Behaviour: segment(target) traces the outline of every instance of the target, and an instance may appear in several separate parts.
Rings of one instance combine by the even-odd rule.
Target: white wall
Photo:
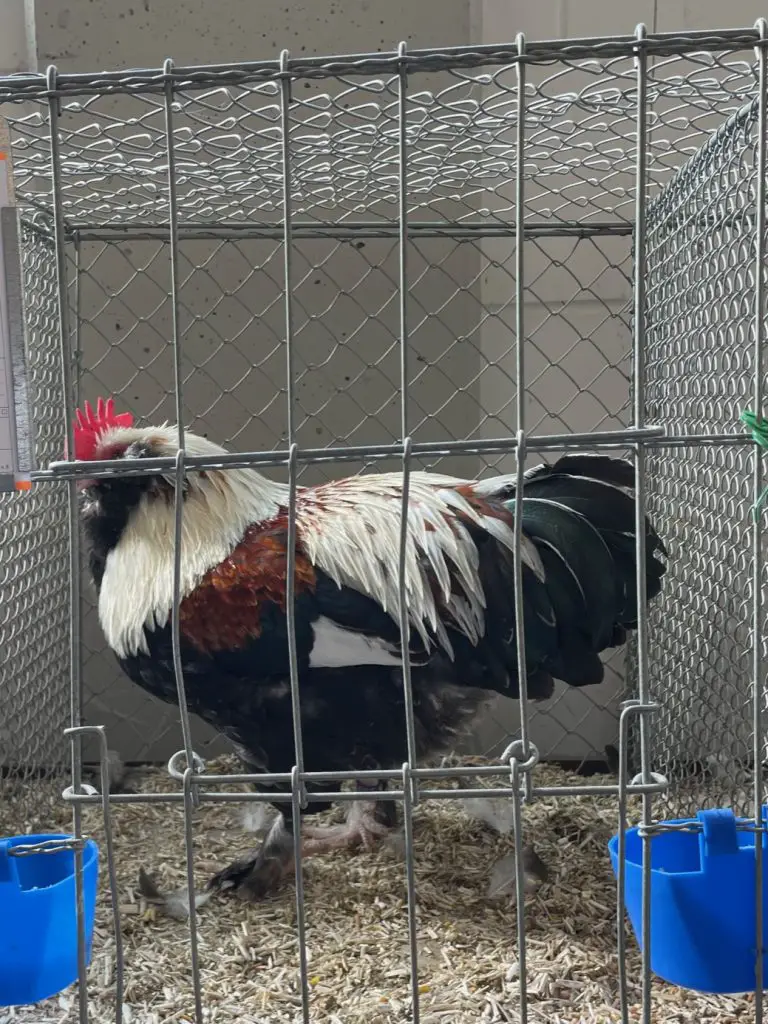
[[[37,54],[36,49],[34,0],[0,0],[0,22],[2,29],[0,36],[0,74],[12,74],[23,71],[37,71]]]

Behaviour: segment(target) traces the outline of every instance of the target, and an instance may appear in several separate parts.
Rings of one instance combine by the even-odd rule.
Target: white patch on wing
[[[394,652],[392,647],[380,638],[367,636],[342,627],[326,617],[319,617],[313,624],[314,641],[310,657],[310,668],[332,668],[351,667],[359,665],[377,665],[397,667],[402,666],[402,658]]]

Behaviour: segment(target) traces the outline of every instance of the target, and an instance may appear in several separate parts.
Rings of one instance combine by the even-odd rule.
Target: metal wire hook
[[[534,743],[529,741],[527,745],[527,752],[522,739],[516,739],[506,747],[500,759],[503,762],[509,762],[511,768],[514,761],[517,771],[521,773],[529,773],[539,763],[540,757],[540,753],[537,747]]]
[[[285,99],[288,104],[293,103],[292,85],[293,81],[290,70],[290,52],[287,48],[280,51],[279,62],[279,68],[282,84],[285,91]]]
[[[187,751],[183,749],[172,754],[167,763],[167,771],[169,775],[178,781],[183,782],[190,767],[187,763]],[[193,750],[192,753],[192,764],[195,774],[203,774],[206,768],[206,764],[203,758],[201,757]]]

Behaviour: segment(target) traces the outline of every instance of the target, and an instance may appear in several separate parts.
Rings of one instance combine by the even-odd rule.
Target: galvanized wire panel
[[[748,445],[663,449],[648,456],[653,512],[664,517],[665,537],[673,557],[662,596],[652,611],[652,689],[661,706],[651,739],[654,764],[671,778],[700,787],[702,778],[711,781],[707,795],[712,806],[732,805],[746,814],[751,799],[753,691],[751,617],[753,558],[751,549],[753,451]],[[649,208],[647,340],[647,396],[649,417],[665,423],[672,434],[708,433],[741,434],[740,412],[752,407],[755,383],[753,350],[756,243],[757,101],[730,118]]]
[[[65,484],[42,484],[25,494],[0,496],[0,748],[0,792],[4,785],[2,775],[8,774],[6,798],[15,800],[14,815],[22,828],[37,799],[30,780],[61,771],[68,751],[63,735],[69,712],[68,602],[69,594],[66,560],[68,537]],[[61,408],[60,353],[58,349],[55,270],[50,239],[39,232],[23,227],[21,235],[27,307],[27,337],[31,414],[36,425],[36,457],[39,465],[61,456],[60,438],[54,418]]]
[[[632,224],[635,71],[631,54],[607,59],[562,60],[530,67],[526,89],[526,212],[558,233],[557,222],[576,220],[583,226],[618,219]],[[517,84],[515,64],[499,67],[421,72],[410,79],[406,107],[408,212],[414,233],[420,222],[454,222],[488,235],[514,222],[514,178],[516,162]],[[399,122],[396,75],[347,78],[325,75],[321,81],[308,78],[292,83],[289,120],[294,228],[332,234],[339,225],[367,218],[395,238]],[[179,220],[182,229],[203,226],[212,231],[258,228],[281,239],[282,175],[280,80],[220,85],[215,71],[174,92],[173,124]],[[156,228],[168,221],[168,195],[164,99],[160,92],[113,93],[94,75],[86,96],[63,102],[60,120],[63,168],[63,209],[69,225],[96,230]],[[723,52],[666,57],[650,65],[648,74],[650,178],[661,184],[723,119],[754,93],[756,78],[751,54]],[[48,208],[51,196],[46,119],[41,110],[16,119],[15,163],[29,200]]]
[[[517,409],[515,366],[515,244],[509,180],[516,160],[513,76],[508,68],[491,83],[441,75],[442,99],[423,109],[418,90],[407,103],[420,128],[408,164],[424,171],[428,157],[445,182],[414,177],[412,216],[429,227],[413,234],[409,250],[410,431],[415,440],[500,437],[514,431]],[[343,85],[341,96],[294,92],[292,135],[296,224],[311,199],[312,228],[297,228],[293,251],[296,439],[304,447],[391,442],[399,437],[398,243],[393,231],[392,139],[379,131],[395,116],[391,109],[375,114],[382,95],[370,85]],[[253,218],[248,227],[187,195],[183,159],[179,165],[181,238],[179,249],[179,303],[186,424],[237,451],[284,446],[287,430],[279,176],[254,174],[260,165],[236,166],[272,198],[249,206],[248,190],[214,190],[212,197],[228,201],[236,194],[241,217]],[[138,184],[125,193],[122,177],[107,176],[91,151],[117,146],[122,159],[139,160],[125,124],[137,103],[153,103],[154,141],[140,159],[155,171],[158,205],[167,193],[155,160],[164,142],[159,98],[97,98],[85,105],[65,105],[64,193],[66,213],[73,218],[71,256],[77,268],[78,340],[81,394],[110,392],[149,423],[175,418],[166,230],[150,232],[132,223]],[[609,429],[626,425],[629,337],[624,310],[629,292],[629,231],[625,224],[619,231],[557,238],[547,229],[526,240],[529,430],[536,433]],[[177,746],[175,716],[155,709],[141,692],[126,684],[104,644],[86,587],[84,667],[92,720],[105,722],[128,759],[168,756]],[[621,688],[621,658],[616,658],[606,688],[598,694],[562,693],[540,713],[542,750],[575,758],[601,753],[601,742],[592,735],[596,709],[610,707]],[[264,126],[275,114],[261,88],[230,100],[240,119],[235,123],[219,89],[220,121],[209,111],[209,130],[196,127],[204,163],[212,131],[239,131],[250,148],[265,143]],[[455,457],[444,468],[469,476],[514,468],[514,459]],[[531,115],[532,138],[543,146],[542,119],[554,126],[566,105],[542,98],[542,114]],[[501,742],[517,725],[513,709],[477,741],[484,750]],[[196,114],[212,97],[196,95],[179,100],[173,127]],[[24,122],[18,126],[21,151],[45,178]],[[347,202],[344,182],[357,182],[361,160],[369,161],[364,190]],[[329,466],[301,468],[302,483],[350,470]],[[327,176],[335,180],[332,202],[306,190]],[[570,215],[592,185],[579,180],[568,190]],[[324,163],[327,148],[359,163],[347,170]],[[477,159],[480,143],[504,153],[493,167]],[[579,154],[590,128],[558,144]],[[327,139],[316,132],[316,108],[325,106]],[[100,231],[97,218],[122,220],[121,230]],[[364,110],[371,119],[370,130],[350,131]],[[465,138],[462,125],[479,118],[476,140]],[[487,128],[481,113],[475,95],[495,113]],[[331,206],[345,222],[345,237],[330,215]],[[549,167],[539,188],[553,189]],[[273,145],[258,157],[279,160]],[[315,177],[302,169],[313,154]],[[434,148],[447,130],[450,145]],[[80,205],[66,207],[71,190]],[[536,215],[551,215],[540,203]],[[201,237],[215,231],[228,237]]]

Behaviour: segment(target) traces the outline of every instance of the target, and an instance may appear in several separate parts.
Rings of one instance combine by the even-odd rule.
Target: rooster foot
[[[233,893],[248,902],[258,902],[271,895],[280,888],[284,881],[293,875],[295,865],[293,837],[281,814],[275,821],[261,848],[241,859],[237,860],[211,878],[206,887],[210,890]]]
[[[353,849],[361,846],[365,850],[370,851],[381,840],[388,836],[396,821],[396,805],[391,801],[357,801],[351,804],[344,824],[333,826],[305,826],[302,831],[303,840],[302,851],[309,855],[329,852],[340,849]]]
[[[258,902],[275,893],[295,872],[295,853],[292,829],[282,814],[275,819],[261,848],[234,862],[211,878],[206,889],[210,891],[230,892],[249,902]],[[337,826],[304,826],[302,830],[301,849],[303,856],[307,857],[342,849],[351,849],[361,846],[367,850],[389,835],[396,822],[396,804],[392,800],[370,801],[366,800],[353,802],[349,808],[345,823]]]

